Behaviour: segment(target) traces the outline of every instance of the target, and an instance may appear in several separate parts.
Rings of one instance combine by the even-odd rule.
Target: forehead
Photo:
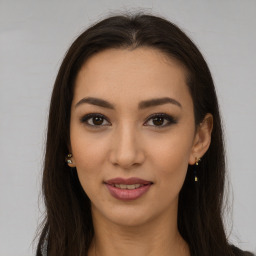
[[[129,102],[136,99],[169,96],[174,96],[179,98],[189,93],[186,83],[186,72],[184,67],[175,60],[168,57],[158,50],[150,48],[141,47],[133,50],[129,49],[108,49],[94,55],[86,61],[78,73],[75,85],[74,96],[74,100],[78,100],[86,96],[95,96],[107,99],[119,98],[120,100]]]

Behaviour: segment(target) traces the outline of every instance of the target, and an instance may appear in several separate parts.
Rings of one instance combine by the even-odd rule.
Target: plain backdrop
[[[142,10],[163,16],[180,26],[196,43],[208,62],[215,82],[223,117],[226,139],[228,170],[230,178],[230,198],[234,197],[233,204],[233,215],[226,218],[228,232],[231,232],[230,241],[244,249],[256,251],[256,169],[255,165],[256,155],[256,49],[256,0],[187,1],[183,0],[147,0],[143,1],[127,0],[76,1],[52,0],[31,1],[25,0],[0,0],[0,161],[0,256],[30,256],[34,254],[32,241],[43,209],[40,199],[41,176],[48,107],[52,88],[59,66],[66,51],[74,39],[89,25],[111,13]],[[230,224],[233,216],[233,226]]]

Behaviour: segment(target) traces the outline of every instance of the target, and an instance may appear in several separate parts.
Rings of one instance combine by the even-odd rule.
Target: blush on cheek
[[[164,178],[163,180],[167,180],[170,184],[172,186],[182,186],[186,176],[188,166],[186,157],[181,157],[181,155],[177,155],[175,156],[171,156],[167,157],[161,161],[163,164],[161,167],[161,175],[158,175]]]
[[[97,147],[94,147],[87,144],[81,144],[77,143],[76,145],[74,142],[74,145],[72,149],[73,151],[73,155],[75,159],[75,162],[77,166],[81,166],[82,169],[87,168],[93,168],[93,166],[97,163],[98,163],[100,153],[98,148],[98,150],[97,151]]]
[[[85,193],[88,195],[88,193],[90,190],[90,186],[94,186],[93,183],[93,171],[88,169],[85,169],[77,167],[77,172],[79,181]]]

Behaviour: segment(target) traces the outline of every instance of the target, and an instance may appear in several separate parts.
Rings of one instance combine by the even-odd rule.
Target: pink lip
[[[120,178],[116,178],[109,180],[106,181],[105,184],[109,191],[111,195],[117,199],[122,200],[134,200],[140,197],[145,193],[148,191],[152,184],[152,182],[141,179],[134,177],[128,179]],[[112,186],[115,184],[122,184],[129,185],[136,184],[140,184],[144,185],[138,188],[129,190],[130,189],[123,189]]]
[[[105,181],[107,182],[104,182],[111,185],[112,184],[123,184],[128,185],[137,184],[141,184],[145,185],[152,184],[152,182],[150,181],[144,180],[139,178],[133,177],[126,179],[118,177],[116,178]]]

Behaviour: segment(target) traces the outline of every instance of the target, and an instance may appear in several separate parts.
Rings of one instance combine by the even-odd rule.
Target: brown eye
[[[156,117],[152,119],[153,124],[157,126],[159,126],[163,125],[165,119],[162,117]]]
[[[96,116],[96,117],[91,118],[93,125],[101,125],[103,123],[104,119],[101,117]]]
[[[109,125],[109,123],[106,119],[102,114],[89,114],[87,115],[86,115],[80,119],[81,123],[85,123],[86,125],[91,126],[96,128],[98,125],[99,127]]]
[[[177,120],[171,116],[163,113],[159,113],[161,114],[155,114],[148,118],[147,123],[146,121],[147,125],[152,126],[157,128],[161,128],[172,125],[173,124],[177,123]]]

